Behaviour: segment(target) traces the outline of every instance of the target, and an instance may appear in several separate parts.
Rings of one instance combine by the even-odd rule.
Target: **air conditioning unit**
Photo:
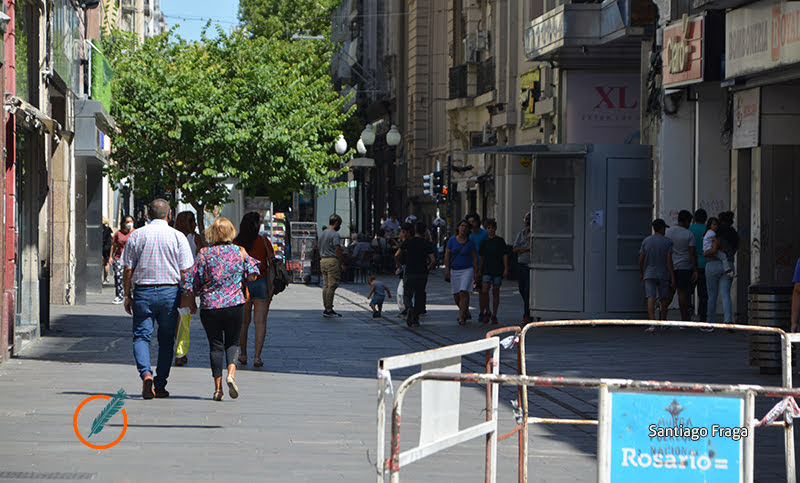
[[[477,35],[476,48],[480,50],[489,50],[490,46],[489,39],[489,32],[486,30],[478,30]]]
[[[472,131],[469,133],[470,145],[470,149],[476,148],[480,147],[484,145],[483,140],[484,140],[484,136],[482,131]]]
[[[476,38],[475,34],[471,34],[463,39],[464,49],[465,61],[469,63],[476,63],[480,61],[480,54],[477,48]]]
[[[482,134],[482,145],[494,145],[497,143],[497,139],[495,130],[491,124],[487,123],[483,126]]]

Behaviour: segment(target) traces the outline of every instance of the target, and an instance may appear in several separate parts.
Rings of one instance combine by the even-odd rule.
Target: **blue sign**
[[[617,392],[611,391],[609,396],[611,408],[610,441],[606,442],[604,450],[610,452],[610,482],[650,483],[735,482],[744,481],[743,442],[748,436],[748,429],[744,425],[744,400],[742,395],[731,396]]]

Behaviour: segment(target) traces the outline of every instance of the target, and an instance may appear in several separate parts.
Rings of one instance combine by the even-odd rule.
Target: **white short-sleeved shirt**
[[[151,223],[131,233],[122,255],[123,266],[133,269],[132,281],[134,285],[147,285],[178,284],[181,280],[181,271],[190,269],[194,263],[194,259],[187,237],[179,231],[169,226],[166,220],[153,220]]]

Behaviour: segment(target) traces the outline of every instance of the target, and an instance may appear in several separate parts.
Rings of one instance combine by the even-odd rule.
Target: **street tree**
[[[322,35],[329,38],[332,11],[342,0],[239,0],[239,18],[247,30],[254,36],[288,38],[295,34]]]
[[[239,189],[262,189],[273,199],[282,199],[306,183],[322,186],[338,173],[340,160],[331,148],[331,140],[335,139],[349,115],[344,109],[346,101],[332,89],[327,64],[315,58],[302,58],[303,47],[281,39],[251,36],[241,31],[226,36],[219,28],[215,39],[204,34],[199,42],[187,42],[169,32],[148,40],[135,49],[117,57],[114,66],[112,113],[119,129],[113,140],[113,162],[107,171],[117,183],[130,177],[139,196],[146,197],[156,189],[176,189],[180,201],[190,204],[199,213],[227,203],[229,194],[223,180],[237,179]],[[204,217],[198,216],[198,223],[202,234]]]

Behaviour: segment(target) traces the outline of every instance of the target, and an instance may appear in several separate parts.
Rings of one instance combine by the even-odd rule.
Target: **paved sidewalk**
[[[248,365],[237,372],[241,398],[213,403],[207,340],[198,319],[193,321],[188,366],[172,368],[169,399],[142,401],[141,386],[132,359],[130,319],[120,306],[111,305],[112,291],[107,288],[102,296],[90,296],[88,305],[76,307],[52,306],[52,331],[0,368],[0,479],[79,479],[89,477],[99,481],[349,481],[374,481],[376,386],[375,372],[378,358],[482,338],[490,326],[474,322],[465,327],[458,326],[450,289],[437,270],[429,283],[428,313],[420,328],[410,329],[394,314],[396,278],[385,277],[393,295],[382,318],[373,320],[366,303],[367,285],[344,284],[337,292],[336,309],[345,315],[340,319],[323,319],[320,288],[293,284],[275,299],[269,318],[263,369]],[[529,373],[594,377],[622,377],[777,385],[777,376],[762,376],[747,363],[747,336],[719,331],[711,334],[674,330],[656,334],[625,328],[541,329],[527,344]],[[595,481],[596,430],[583,427],[538,427],[532,429],[531,482]],[[72,428],[73,413],[82,400],[93,394],[112,394],[123,387],[132,395],[125,405],[129,426],[123,441],[111,449],[96,450],[80,444]],[[408,466],[402,472],[405,481],[482,481],[483,444],[476,440]],[[532,415],[567,417],[597,417],[597,391],[531,389]],[[757,440],[756,481],[773,482],[783,479],[782,436],[769,428]],[[483,389],[467,385],[462,392],[461,421],[483,421]],[[522,305],[514,281],[502,287],[501,326],[517,324]],[[516,437],[499,443],[498,481],[511,481],[516,476]],[[419,406],[418,391],[406,401],[401,444],[407,448],[416,442]],[[517,396],[514,390],[504,387],[501,393],[501,432],[514,426],[509,401]],[[81,411],[77,424],[84,435],[106,401],[92,401]],[[121,433],[121,417],[115,416],[104,431],[89,441],[105,445]],[[513,372],[514,351],[504,351],[501,372]],[[776,400],[759,401],[757,415],[763,415]],[[464,360],[464,371],[480,370],[478,360]],[[413,370],[393,374],[395,386]],[[252,330],[248,354],[253,354]]]

